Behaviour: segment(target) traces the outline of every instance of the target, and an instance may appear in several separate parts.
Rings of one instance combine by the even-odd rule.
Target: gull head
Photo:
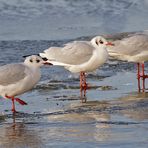
[[[97,48],[98,47],[102,48],[101,47],[103,48],[109,46],[114,46],[114,44],[110,42],[109,42],[104,38],[101,36],[97,36],[95,37],[90,41],[93,46]]]
[[[36,55],[32,55],[27,57],[26,58],[24,62],[25,64],[29,66],[38,68],[47,63],[40,57]]]

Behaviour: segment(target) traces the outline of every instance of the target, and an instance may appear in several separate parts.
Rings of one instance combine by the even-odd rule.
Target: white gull
[[[148,75],[145,74],[144,69],[144,62],[148,61],[148,34],[144,33],[136,33],[131,35],[130,35],[120,40],[118,40],[114,41],[115,46],[107,48],[108,50],[109,55],[114,58],[120,60],[124,61],[133,62],[137,63],[137,69],[138,87],[139,91],[141,90],[140,85],[140,78],[144,79],[143,80],[143,92],[145,88],[145,79],[148,78]],[[140,65],[141,67],[142,65],[142,73],[141,70]]]
[[[80,88],[82,89],[86,89],[87,87],[85,76],[85,72],[90,72],[95,70],[104,64],[108,58],[108,53],[106,49],[107,45],[114,45],[110,42],[107,42],[104,38],[100,36],[96,36],[90,41],[76,41],[65,44],[65,46],[63,47],[51,47],[48,49],[44,50],[44,52],[39,54],[42,58],[47,58],[49,62],[55,65],[63,66],[71,72],[76,73],[80,72]]]
[[[22,105],[27,105],[27,103],[20,99],[15,97],[16,96],[24,93],[28,91],[34,87],[37,83],[39,80],[41,76],[40,69],[41,66],[46,63],[41,57],[35,55],[31,55],[33,56],[30,56],[25,59],[24,63],[20,63],[8,64],[0,67],[0,95],[5,98],[11,99],[12,101],[12,111],[15,112],[16,112],[15,107],[15,102],[13,101],[16,101]]]

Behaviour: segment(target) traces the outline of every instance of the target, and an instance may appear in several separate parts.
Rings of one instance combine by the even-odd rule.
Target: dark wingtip
[[[45,61],[49,61],[48,60],[45,56],[43,59],[43,57],[41,58]]]

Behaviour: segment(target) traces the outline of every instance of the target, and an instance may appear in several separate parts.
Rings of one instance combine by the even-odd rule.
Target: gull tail
[[[39,56],[43,58],[47,58],[45,53],[39,53]]]
[[[49,60],[47,61],[54,65],[66,67],[69,67],[71,65],[64,63],[63,63],[56,61],[51,61]]]
[[[48,62],[54,65],[58,66],[69,67],[71,65],[69,64],[68,64],[56,61],[53,59],[48,59],[47,55],[45,54],[47,53],[39,53],[39,54],[44,60],[45,58],[47,63]]]
[[[113,57],[121,55],[120,53],[119,53],[115,50],[107,49],[109,56]]]

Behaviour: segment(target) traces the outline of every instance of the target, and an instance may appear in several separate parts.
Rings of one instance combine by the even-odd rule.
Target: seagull
[[[107,46],[110,45],[112,46],[113,44],[111,42],[107,42],[104,38],[100,36],[97,36],[93,38],[92,37],[91,41],[75,41],[65,44],[64,47],[51,47],[43,51],[43,53],[39,53],[39,54],[42,58],[46,58],[51,64],[56,65],[62,66],[66,68],[68,70],[73,73],[80,73],[80,86],[81,90],[85,89],[85,91],[88,87],[86,81],[85,73],[88,72],[94,71],[95,70],[101,66],[107,61],[108,57],[108,53],[106,49]]]
[[[46,63],[41,57],[34,55],[27,57],[24,62],[25,63],[20,63],[8,64],[0,67],[0,95],[4,98],[13,100],[12,101],[12,112],[16,112],[15,107],[15,101],[22,105],[27,105],[27,103],[20,99],[14,96],[16,96],[22,94],[28,91],[34,87],[37,83],[39,80],[41,76],[40,71],[40,67]]]
[[[138,87],[139,91],[141,90],[140,85],[140,78],[144,79],[143,80],[143,92],[145,89],[145,79],[148,78],[148,75],[145,74],[144,66],[144,62],[148,61],[148,34],[142,33],[136,33],[119,40],[117,40],[113,42],[115,45],[116,46],[107,48],[109,55],[115,59],[121,60],[124,61],[132,62],[137,63],[137,71]],[[141,70],[142,68],[142,72]]]

